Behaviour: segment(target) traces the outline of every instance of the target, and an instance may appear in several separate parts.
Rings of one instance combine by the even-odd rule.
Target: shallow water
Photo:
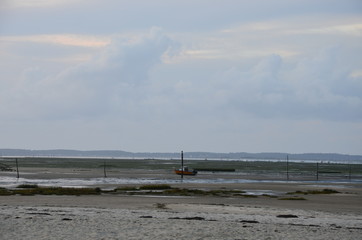
[[[116,178],[112,177],[106,178],[58,178],[50,179],[28,178],[24,177],[18,178],[10,176],[2,176],[0,179],[0,187],[11,188],[15,187],[22,184],[36,184],[39,186],[71,187],[81,187],[106,186],[132,184],[175,184],[179,183],[212,184],[249,183],[259,183],[263,182],[268,183],[286,183],[291,182],[298,183],[314,183],[318,186],[318,183],[340,183],[349,183],[347,184],[356,183],[362,183],[362,180],[334,180],[312,181],[296,181],[274,180],[257,180],[234,178],[186,178],[185,176],[184,180],[172,178],[163,178],[159,177],[151,178]]]

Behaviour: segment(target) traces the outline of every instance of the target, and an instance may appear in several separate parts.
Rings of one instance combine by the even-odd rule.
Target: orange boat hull
[[[175,173],[178,175],[191,175],[192,176],[197,174],[197,171],[189,171],[175,170]]]

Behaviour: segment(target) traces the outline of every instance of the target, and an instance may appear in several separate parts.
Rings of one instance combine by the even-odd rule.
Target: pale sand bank
[[[132,239],[360,239],[362,232],[362,220],[360,216],[349,215],[331,214],[315,211],[294,210],[294,211],[271,208],[226,206],[219,205],[191,204],[169,204],[163,209],[157,208],[140,210],[69,207],[29,207],[1,206],[0,225],[1,239]],[[295,218],[281,218],[280,215],[295,216]]]

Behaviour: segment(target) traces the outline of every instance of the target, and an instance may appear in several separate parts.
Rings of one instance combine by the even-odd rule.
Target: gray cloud
[[[308,55],[297,60],[285,59],[276,54],[264,57],[247,69],[236,66],[223,71],[210,69],[210,75],[199,79],[197,74],[189,74],[184,78],[178,78],[173,81],[163,81],[163,85],[149,85],[148,88],[158,89],[148,98],[151,107],[165,109],[176,108],[181,112],[194,118],[200,115],[207,117],[231,116],[248,114],[267,119],[275,118],[279,119],[312,120],[345,121],[359,122],[362,118],[362,101],[360,93],[361,89],[360,77],[351,77],[354,68],[346,60],[345,64],[341,63],[343,52],[340,46],[339,47],[324,48],[312,55]],[[163,101],[153,101],[154,98]]]
[[[350,76],[354,69],[358,69],[358,64],[350,64],[345,55],[344,47],[338,46],[323,48],[318,52],[298,58],[284,58],[277,54],[266,56],[245,67],[236,65],[226,70],[206,67],[214,61],[194,62],[193,69],[188,66],[185,70],[182,65],[162,64],[162,58],[180,48],[179,44],[169,38],[159,28],[153,28],[149,33],[132,37],[113,36],[111,43],[96,54],[89,60],[75,66],[66,68],[54,75],[39,67],[28,67],[23,72],[19,89],[11,82],[17,94],[8,98],[13,100],[8,109],[19,109],[19,115],[23,111],[20,106],[25,104],[27,116],[50,116],[54,118],[90,116],[96,117],[101,114],[111,114],[140,117],[144,111],[154,116],[158,114],[176,117],[181,114],[216,116],[222,114],[246,113],[265,118],[325,119],[332,120],[357,121],[361,119],[361,91],[360,76]],[[173,70],[167,73],[170,66]]]
[[[362,117],[362,97],[356,93],[361,92],[361,84],[357,79],[350,76],[353,69],[344,69],[340,65],[338,49],[334,48],[322,49],[321,52],[298,61],[291,65],[287,63],[278,55],[273,55],[263,59],[248,71],[242,71],[234,68],[226,71],[222,79],[223,88],[228,99],[227,104],[234,107],[233,111],[244,111],[259,116],[271,118],[321,119],[351,121],[360,121]]]
[[[72,117],[90,116],[91,115],[95,116],[107,113],[109,111],[117,111],[122,112],[129,111],[129,108],[141,102],[144,97],[144,91],[148,91],[141,85],[147,85],[150,70],[156,65],[161,63],[161,57],[169,52],[171,48],[177,48],[177,45],[159,30],[161,29],[153,28],[150,32],[135,39],[129,39],[115,36],[112,40],[112,43],[90,60],[80,64],[63,70],[57,75],[45,75],[40,68],[37,67],[24,70],[22,83],[16,91],[19,93],[11,111],[18,109],[22,112],[24,107],[26,113],[21,117],[40,118],[46,117],[58,119]]]

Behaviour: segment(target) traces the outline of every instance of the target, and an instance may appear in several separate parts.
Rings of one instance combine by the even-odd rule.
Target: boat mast
[[[181,179],[183,179],[184,164],[183,161],[183,151],[181,151]]]
[[[287,154],[287,164],[286,168],[287,172],[287,181],[289,181],[289,157]]]

